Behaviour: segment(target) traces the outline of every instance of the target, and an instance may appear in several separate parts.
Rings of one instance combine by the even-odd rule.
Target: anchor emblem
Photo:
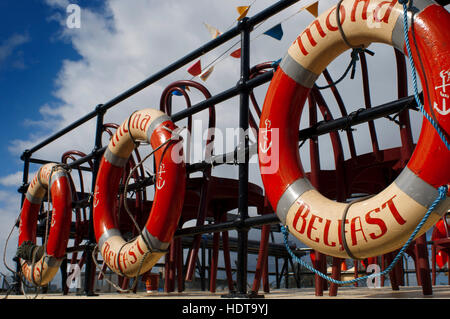
[[[167,171],[163,170],[165,169],[165,166],[162,162],[161,164],[161,168],[159,172],[158,173],[158,180],[156,186],[159,190],[163,188],[165,184],[165,180],[164,179],[161,175]]]
[[[440,77],[442,78],[442,85],[438,86],[435,87],[435,90],[441,89],[443,91],[439,92],[439,93],[442,98],[442,109],[438,107],[438,103],[434,102],[434,108],[438,113],[442,115],[446,115],[450,113],[450,106],[447,110],[446,100],[450,97],[449,96],[448,92],[446,92],[446,87],[450,85],[450,70],[446,71],[442,70],[440,73]]]
[[[272,145],[272,141],[271,140],[268,144],[269,140],[268,133],[271,132],[272,132],[271,125],[271,121],[268,119],[266,119],[265,122],[265,128],[261,129],[261,130],[263,134],[263,138],[262,145],[260,141],[260,149],[263,153],[267,154]]]
[[[97,197],[99,193],[98,188],[98,184],[95,189],[95,191],[93,195],[94,195],[93,206],[95,208],[97,207],[99,203],[99,199]]]

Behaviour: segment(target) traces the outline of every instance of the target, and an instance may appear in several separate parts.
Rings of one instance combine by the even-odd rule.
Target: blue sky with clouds
[[[1,147],[2,156],[0,160],[0,176],[4,176],[15,172],[20,166],[18,159],[13,159],[8,149],[12,140],[26,136],[31,128],[30,121],[38,117],[40,107],[45,104],[55,103],[55,98],[52,94],[55,88],[54,80],[62,65],[63,59],[75,59],[80,58],[69,43],[58,40],[59,23],[51,18],[54,11],[42,1],[34,0],[30,1],[20,0],[18,1],[1,1],[0,6],[0,93],[1,99],[0,103],[3,116],[2,136],[3,140]],[[39,131],[39,127],[32,128]]]

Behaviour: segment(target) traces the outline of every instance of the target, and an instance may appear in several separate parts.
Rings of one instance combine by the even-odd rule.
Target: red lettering
[[[145,116],[140,124],[140,127],[139,128],[143,131],[144,131],[147,125],[151,118],[150,115],[145,115]]]
[[[327,246],[332,247],[336,246],[336,244],[335,242],[329,243],[328,238],[330,225],[332,220],[326,219],[324,230],[324,237],[323,235],[324,240],[324,244]]]
[[[135,259],[129,262],[132,264],[133,264],[137,261],[137,257],[133,250],[130,250],[129,253],[130,256],[134,258]]]
[[[141,115],[140,113],[136,113],[132,121],[132,126],[130,127],[134,128],[138,128],[138,126],[140,119]]]
[[[367,20],[367,10],[370,0],[355,0],[352,10],[351,15],[351,21],[356,21],[356,12],[358,5],[360,2],[364,2],[364,5],[362,13],[362,18],[363,20]]]
[[[376,208],[370,211],[365,215],[365,219],[368,224],[374,225],[378,225],[378,228],[379,226],[381,232],[379,235],[375,235],[375,233],[370,233],[369,235],[372,239],[376,239],[382,236],[387,232],[387,228],[386,225],[382,219],[378,218],[374,218],[369,215],[373,212],[378,213],[380,212],[380,208]]]
[[[309,206],[304,203],[302,203],[297,212],[293,220],[293,225],[295,230],[301,234],[303,234],[305,230],[306,224],[306,218],[308,215],[310,211],[310,210]],[[303,219],[302,225],[300,230],[297,227],[298,221],[300,218]],[[300,214],[303,212],[304,210],[304,214]]]
[[[319,242],[319,238],[312,238],[311,235],[312,230],[316,230],[318,229],[314,227],[314,223],[317,218],[320,223],[322,222],[322,218],[317,216],[313,214],[312,213],[310,221],[308,225],[307,236],[309,239],[318,243]]]
[[[139,239],[137,240],[136,241],[137,247],[139,251],[139,252],[142,256],[144,253],[144,252],[140,247],[139,243]]]
[[[308,54],[308,53],[304,47],[301,39],[301,36],[299,36],[297,40],[298,45],[300,49],[304,56],[307,56]]]
[[[331,10],[326,19],[326,25],[328,30],[333,31],[337,31],[338,29],[337,25],[335,26],[332,25],[330,20],[330,16],[336,11],[336,7]],[[341,25],[344,23],[345,17],[345,8],[344,6],[340,6],[340,23]],[[336,13],[334,13],[334,16],[336,16]]]
[[[374,10],[373,13],[373,17],[374,21],[388,23],[389,19],[392,9],[395,5],[397,2],[397,0],[392,0],[394,1],[386,1],[380,2]],[[383,6],[387,4],[389,4],[389,6],[386,10],[385,14],[384,15],[381,19],[378,17],[378,13],[382,7]]]
[[[103,252],[102,254],[104,258],[106,263],[109,263],[109,259],[108,255],[109,251],[109,243],[107,242],[105,242],[103,246]]]
[[[395,195],[386,202],[382,204],[382,209],[383,209],[387,206],[388,206],[390,211],[395,219],[398,223],[400,225],[402,225],[406,223],[406,220],[403,219],[399,213],[393,201],[393,199],[397,196]]]
[[[122,252],[122,262],[125,270],[126,268],[127,270],[128,259],[128,255],[125,251],[123,254]],[[120,264],[119,265],[120,267]]]
[[[117,269],[118,269],[117,265],[117,261],[116,254],[113,250],[110,249],[110,246],[108,242],[105,242],[103,250],[103,254],[102,254],[105,261],[109,266],[114,268]],[[112,261],[115,264],[111,265]]]
[[[351,222],[351,232],[352,244],[354,247],[357,243],[356,233],[360,231],[367,243],[367,240],[362,227],[361,219],[358,215],[357,217],[353,218]],[[356,228],[356,222],[358,219],[360,228]]]

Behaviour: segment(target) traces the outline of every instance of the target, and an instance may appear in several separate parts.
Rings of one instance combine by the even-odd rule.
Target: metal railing
[[[246,17],[239,21],[236,26],[188,54],[119,95],[104,104],[98,104],[92,111],[33,147],[24,151],[21,157],[24,163],[22,186],[18,189],[22,194],[22,203],[28,186],[30,163],[43,164],[51,161],[32,157],[34,153],[87,122],[96,118],[96,126],[94,146],[92,152],[81,158],[68,164],[72,168],[77,167],[89,161],[93,161],[93,169],[81,166],[85,170],[92,171],[92,189],[94,189],[100,161],[106,147],[102,145],[101,139],[105,113],[118,104],[210,51],[238,36],[241,40],[240,77],[236,85],[192,106],[172,115],[171,119],[175,122],[179,121],[219,103],[239,95],[239,124],[240,132],[246,132],[249,126],[249,94],[252,89],[270,81],[273,75],[273,70],[250,79],[249,75],[250,67],[250,38],[253,27],[294,4],[300,0],[282,0],[251,17]],[[280,222],[275,214],[271,214],[254,217],[249,217],[248,210],[249,154],[248,136],[242,133],[239,137],[240,146],[247,150],[245,159],[237,163],[239,172],[239,191],[238,218],[232,221],[179,229],[174,236],[178,237],[236,229],[238,233],[237,272],[237,296],[247,296],[247,257],[248,231],[252,227]],[[320,122],[315,126],[299,131],[299,138],[304,139],[328,133],[334,130],[341,129],[398,112],[407,107],[415,106],[414,97],[409,97],[358,112],[349,116],[326,122]],[[96,243],[93,228],[93,219],[92,202],[86,202],[90,209],[89,214],[88,244],[82,246],[87,256],[84,287],[86,295],[92,295],[92,270],[95,270],[92,260],[92,250]],[[199,171],[213,163],[204,161],[187,165],[187,172]],[[150,185],[154,182],[149,179],[134,187],[141,187]],[[128,188],[133,190],[133,184]]]

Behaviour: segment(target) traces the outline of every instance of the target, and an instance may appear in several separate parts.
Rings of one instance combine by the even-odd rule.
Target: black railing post
[[[22,181],[22,185],[18,190],[21,194],[21,209],[26,195],[28,185],[29,171],[30,159],[32,154],[29,150],[25,150],[22,155],[21,158],[24,162],[23,176]],[[14,275],[14,293],[17,295],[23,294],[21,292],[21,280],[19,276],[21,269],[18,257],[14,257],[13,259],[16,265],[16,271]],[[15,227],[19,227],[19,218],[16,221]]]
[[[239,120],[239,135],[238,158],[238,170],[239,180],[238,189],[239,193],[238,200],[238,210],[240,222],[238,228],[237,275],[237,292],[234,297],[248,297],[247,292],[247,274],[248,260],[247,256],[248,250],[248,234],[249,228],[245,225],[245,221],[248,217],[248,204],[249,158],[248,153],[244,151],[248,146],[249,109],[249,90],[246,86],[250,73],[250,35],[252,27],[248,22],[249,18],[245,17],[239,23],[241,38],[241,44],[240,79],[238,85],[240,89]]]
[[[92,255],[93,250],[96,242],[93,225],[93,201],[91,200],[89,207],[88,234],[88,243],[85,250],[86,254],[85,284],[84,288],[86,296],[95,296],[94,288],[96,272],[95,266]],[[93,158],[93,164],[92,179],[91,190],[94,194],[97,175],[99,168],[101,156],[98,152],[102,147],[102,139],[104,115],[106,111],[102,104],[96,105],[97,119],[96,127],[95,142],[93,153],[97,154]]]
[[[25,197],[25,195],[27,191],[28,182],[29,172],[30,159],[32,154],[29,150],[25,150],[21,156],[21,160],[25,161],[24,162],[23,176],[22,183],[21,187],[17,190],[22,194],[21,201],[21,205],[22,207]]]

